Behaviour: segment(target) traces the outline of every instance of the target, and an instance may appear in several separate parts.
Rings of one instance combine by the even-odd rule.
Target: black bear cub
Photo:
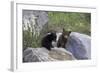
[[[56,37],[57,39],[56,32],[51,32],[49,33],[45,36],[43,38],[41,42],[42,47],[44,47],[49,50],[52,50],[50,49],[54,47],[52,44],[53,41],[57,42],[56,41]]]
[[[71,31],[65,31],[65,29],[63,29],[63,31],[59,38],[57,43],[57,47],[59,47],[66,48],[66,44],[68,40],[68,38],[70,35]]]

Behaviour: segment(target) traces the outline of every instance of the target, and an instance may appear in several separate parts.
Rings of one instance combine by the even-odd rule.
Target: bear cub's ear
[[[68,37],[71,33],[71,31],[68,31]]]
[[[69,36],[71,32],[70,30],[68,31],[66,31],[63,27],[63,35],[65,35]]]

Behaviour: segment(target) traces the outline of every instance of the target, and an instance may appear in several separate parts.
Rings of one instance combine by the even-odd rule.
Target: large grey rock
[[[83,34],[78,33],[76,32],[72,32],[68,40],[68,43],[66,45],[66,50],[67,50],[72,53],[75,58],[80,60],[85,59],[91,59],[91,40],[90,36]]]
[[[53,50],[49,51],[46,49],[42,47],[43,48],[26,48],[28,49],[24,50],[23,55],[23,62],[42,62],[51,61],[55,61],[68,60],[74,60],[75,59],[70,52],[67,51],[63,48],[55,48],[57,47],[53,48],[51,49]]]
[[[48,17],[48,13],[45,11],[32,10],[23,10],[23,22],[28,21],[26,22],[30,22],[31,19],[33,15],[37,17],[36,21],[37,23],[37,27],[41,30],[44,25],[48,22],[49,18]]]
[[[23,25],[24,25],[24,30],[27,30],[29,27],[31,29],[34,27],[35,30],[38,30],[34,32],[40,32],[43,28],[44,25],[46,25],[48,22],[49,18],[48,18],[48,12],[45,11],[38,11],[38,10],[23,10]],[[35,19],[33,17],[36,17]],[[35,23],[33,24],[33,23]],[[34,24],[36,24],[34,25]]]

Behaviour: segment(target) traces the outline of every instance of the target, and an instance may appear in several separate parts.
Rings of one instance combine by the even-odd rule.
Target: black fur
[[[56,41],[56,39],[57,37],[55,32],[50,32],[52,33],[48,33],[45,37],[44,36],[41,43],[42,47],[44,47],[49,50],[51,50],[52,47],[53,49],[52,41]]]

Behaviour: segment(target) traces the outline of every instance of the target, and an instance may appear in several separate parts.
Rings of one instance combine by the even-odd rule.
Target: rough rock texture
[[[38,62],[51,61],[55,61],[68,60],[74,60],[75,59],[70,52],[69,52],[62,48],[52,48],[52,50],[50,51],[46,50],[48,49],[42,48],[27,48],[23,53],[23,62]]]
[[[90,59],[91,57],[91,40],[90,36],[83,34],[78,33],[76,32],[72,32],[70,36],[67,44],[66,45],[66,50],[67,50],[73,54],[75,58],[80,60],[81,58],[81,60],[84,59]]]
[[[27,30],[28,26],[29,27],[34,23],[30,21],[34,19],[32,19],[34,15],[36,18],[35,22],[36,21],[35,29],[41,31],[44,25],[48,23],[49,18],[48,17],[48,13],[45,11],[40,11],[36,10],[38,11],[34,10],[23,10],[23,22],[25,30]]]

